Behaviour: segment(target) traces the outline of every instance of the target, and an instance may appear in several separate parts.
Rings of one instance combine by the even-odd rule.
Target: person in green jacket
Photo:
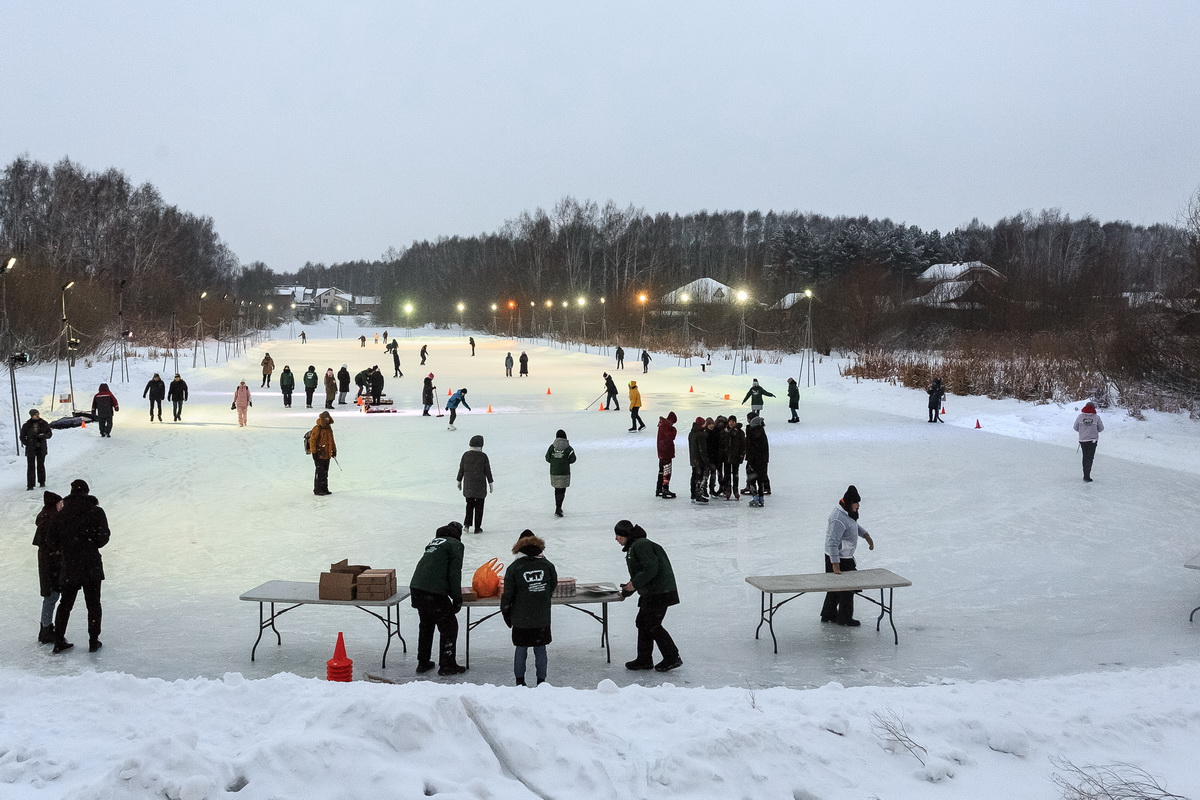
[[[790,424],[799,422],[798,413],[799,395],[798,384],[796,379],[789,377],[787,383],[787,396],[789,409],[791,413],[791,419],[787,420]]]
[[[544,556],[545,542],[527,528],[512,547],[512,554],[521,556],[511,563],[505,574],[503,594],[501,600],[501,613],[505,622],[512,630],[512,641],[515,647],[514,670],[516,685],[527,686],[525,678],[529,647],[534,648],[536,682],[540,685],[546,680],[548,663],[546,647],[552,641],[551,624],[551,602],[558,580],[555,566]]]
[[[309,366],[302,379],[306,395],[306,407],[312,409],[313,394],[319,383],[319,378],[314,365]]]
[[[571,472],[570,467],[576,460],[576,455],[568,440],[564,430],[560,429],[556,433],[556,438],[546,452],[545,459],[550,465],[550,480],[555,496],[555,517],[563,517],[562,506],[566,490],[570,485]]]
[[[458,630],[457,613],[462,607],[461,585],[464,547],[461,542],[462,525],[455,521],[437,529],[435,537],[426,547],[409,583],[411,604],[418,611],[419,625],[416,673],[421,674],[432,670],[435,665],[431,659],[434,628],[440,632],[439,675],[459,675],[468,669],[456,663],[456,650]]]
[[[284,407],[291,408],[291,399],[295,386],[295,380],[294,373],[290,370],[290,366],[285,365],[279,379],[279,386],[283,395]]]
[[[624,665],[631,670],[644,670],[652,668],[660,672],[666,672],[682,666],[679,650],[662,624],[668,608],[680,602],[674,575],[669,558],[661,546],[649,540],[643,528],[626,520],[619,520],[614,527],[615,537],[625,552],[630,581],[622,586],[623,595],[630,596],[636,591],[639,595],[639,609],[635,622],[638,633],[636,658]],[[657,645],[663,660],[656,666],[653,662],[653,649]]]

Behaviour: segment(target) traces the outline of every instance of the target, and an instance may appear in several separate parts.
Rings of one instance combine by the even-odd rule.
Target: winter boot
[[[54,627],[53,625],[41,625],[38,637],[38,642],[41,644],[51,644],[55,642]]]
[[[439,667],[438,672],[438,676],[451,676],[463,674],[467,671],[467,667],[452,662]]]
[[[662,491],[661,495],[663,499],[675,499],[677,496],[677,494],[670,491],[669,484],[669,479],[663,482]]]
[[[636,659],[625,663],[626,669],[635,671],[640,670],[650,670],[655,666],[651,660]]]
[[[59,654],[74,647],[73,643],[67,642],[64,638],[60,638],[55,641],[53,649],[53,654]]]
[[[101,641],[97,638],[91,638],[89,644],[89,652],[93,653],[99,651],[103,645]]]
[[[433,661],[420,661],[416,668],[416,674],[424,674],[434,669],[436,665]]]
[[[667,672],[680,667],[683,665],[682,659],[677,655],[672,658],[664,658],[662,662],[654,666],[655,671],[660,672]]]

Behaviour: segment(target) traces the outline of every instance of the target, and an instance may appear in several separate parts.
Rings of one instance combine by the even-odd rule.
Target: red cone
[[[975,428],[978,429],[982,428],[981,427],[979,420],[977,418]]]
[[[339,632],[333,658],[327,661],[327,681],[342,682],[352,682],[353,661],[347,657],[342,632]]]

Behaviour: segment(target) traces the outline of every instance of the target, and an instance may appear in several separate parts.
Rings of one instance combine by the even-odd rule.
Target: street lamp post
[[[336,321],[337,323],[336,334],[336,338],[340,339],[340,335],[342,326],[342,306],[339,302],[335,307],[337,313],[337,317]]]
[[[808,305],[803,348],[803,352],[807,354],[807,359],[802,365],[801,373],[806,373],[806,386],[816,385],[815,370],[815,358],[812,328],[812,307],[813,293],[811,289],[805,289],[804,294],[808,301]]]
[[[639,349],[645,350],[646,326],[645,312],[646,304],[648,299],[646,294],[643,293],[638,295],[637,300],[641,307],[641,320],[639,338]]]
[[[464,334],[464,316],[465,306],[462,302],[458,302],[456,307],[458,314],[460,318],[460,335]]]
[[[290,305],[289,328],[289,339],[295,338],[294,333],[294,324],[296,313],[296,303],[292,302]]]
[[[601,340],[602,340],[605,352],[607,355],[607,349],[609,334],[607,326],[606,311],[606,298],[602,296],[600,300],[602,311]]]
[[[72,334],[67,312],[66,301],[66,292],[74,286],[75,281],[71,281],[63,285],[61,292],[62,321],[65,338],[66,359],[68,372],[69,394],[73,410],[74,406],[73,388],[72,352],[79,344]],[[54,399],[53,395],[51,401],[53,410]],[[56,386],[53,394],[57,394]]]
[[[691,299],[689,293],[682,293],[679,297],[680,303],[684,306],[683,327],[683,334],[681,352],[684,353],[683,357],[685,364],[690,366],[690,308],[689,303]]]
[[[17,263],[17,259],[15,256],[7,259],[4,264],[2,273],[3,287],[3,332],[0,338],[0,349],[2,349],[6,358],[8,357],[8,337],[10,332],[9,319],[7,311],[7,277]]]
[[[497,330],[497,318],[498,304],[492,303],[490,307],[493,314],[492,325],[492,334],[495,335]]]
[[[548,316],[547,335],[548,340],[553,338],[553,301],[548,299],[544,302],[547,309]]]
[[[203,311],[203,301],[207,295],[206,291],[200,293],[198,300],[198,314],[196,344],[194,349],[193,368],[197,367],[197,350],[203,350],[204,365],[207,366],[206,359],[206,348],[204,344]]]
[[[411,316],[413,312],[413,305],[410,303],[405,303],[403,310],[405,315],[406,325],[406,339],[411,335]]]
[[[739,290],[736,294],[736,298],[737,302],[740,307],[740,319],[737,350],[740,355],[742,373],[746,373],[746,357],[747,341],[745,315],[748,296],[747,292],[743,290]],[[733,371],[736,372],[739,358],[735,357]]]
[[[507,304],[510,314],[510,322],[509,337],[512,338],[514,334],[514,321],[517,304],[511,299]]]
[[[585,297],[581,296],[577,298],[577,302],[580,312],[580,321],[581,325],[580,332],[581,345],[585,353],[587,352],[586,335],[586,309],[587,301]]]

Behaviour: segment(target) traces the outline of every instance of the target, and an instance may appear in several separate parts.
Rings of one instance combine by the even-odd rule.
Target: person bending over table
[[[837,574],[847,571],[856,571],[855,552],[859,537],[867,541],[870,550],[874,550],[874,544],[869,532],[858,523],[861,498],[855,486],[850,485],[837,505],[829,516],[825,544],[825,572]],[[821,621],[854,627],[862,624],[853,617],[855,591],[828,592],[821,611]]]

